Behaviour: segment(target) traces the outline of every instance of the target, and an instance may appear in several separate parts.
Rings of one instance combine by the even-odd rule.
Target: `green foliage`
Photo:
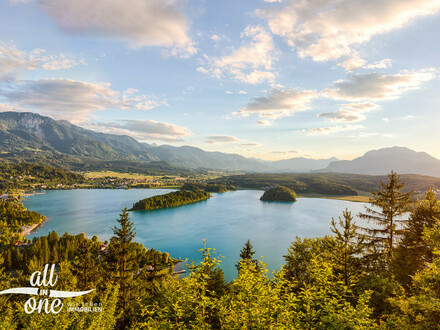
[[[84,182],[85,180],[83,175],[71,172],[58,168],[42,165],[23,163],[18,164],[10,163],[4,163],[0,162],[0,190],[6,191],[12,189],[16,189],[31,188],[43,184],[47,185],[58,184],[70,184]]]
[[[410,219],[394,255],[393,263],[403,258],[400,269],[406,276],[400,277],[363,263],[361,258],[370,252],[359,234],[350,212],[346,209],[338,221],[332,219],[331,229],[334,235],[317,238],[298,238],[291,244],[285,257],[286,265],[270,276],[264,262],[253,259],[255,253],[249,239],[240,252],[238,277],[230,283],[225,282],[220,260],[213,249],[207,247],[205,241],[199,251],[201,262],[191,262],[189,266],[190,275],[182,278],[171,274],[174,261],[169,254],[147,249],[133,241],[135,233],[126,208],[121,214],[109,245],[100,243],[96,236],[89,240],[84,234],[73,236],[66,234],[60,237],[56,232],[32,240],[32,245],[19,247],[4,242],[0,251],[0,291],[9,288],[29,285],[29,274],[44,267],[45,263],[57,263],[58,280],[56,289],[74,291],[95,288],[94,292],[86,296],[62,300],[82,304],[89,301],[102,303],[103,311],[99,313],[62,312],[56,315],[43,313],[26,314],[22,308],[27,297],[20,295],[0,295],[0,329],[43,328],[66,329],[119,329],[123,328],[144,329],[355,329],[394,328],[437,329],[440,321],[440,225],[438,218],[440,211],[439,202],[432,190],[411,211]],[[387,196],[393,186],[393,197],[383,198],[381,206],[389,212],[402,195],[399,191],[401,184],[385,185],[375,196]]]
[[[222,184],[214,183],[185,183],[181,188],[181,190],[187,190],[192,191],[199,190],[203,190],[207,192],[220,193],[236,190],[236,189],[233,185],[226,183]]]
[[[410,198],[413,192],[402,193],[401,191],[404,185],[399,176],[392,171],[388,176],[388,183],[381,182],[381,188],[378,192],[373,192],[373,197],[370,202],[376,209],[370,207],[366,207],[366,213],[359,214],[360,218],[365,219],[378,225],[378,228],[362,228],[366,233],[367,243],[372,250],[369,256],[374,260],[383,261],[388,268],[393,257],[395,246],[403,232],[402,229],[398,228],[397,224],[408,221],[399,218],[410,210],[411,204]]]
[[[440,228],[437,224],[434,228],[426,230],[424,237],[434,249],[434,257],[432,262],[426,264],[424,268],[418,271],[412,278],[413,280],[410,287],[410,292],[409,296],[403,295],[396,297],[390,298],[390,302],[396,310],[395,313],[403,325],[407,327],[411,327],[417,329],[437,329],[440,322],[440,280],[439,276],[440,270],[440,259],[439,248]]]
[[[238,264],[235,265],[237,269],[239,273],[243,263],[249,264],[250,263],[254,265],[256,271],[259,271],[259,264],[257,259],[252,259],[252,258],[255,253],[249,239],[248,239],[243,247],[240,251],[239,260]]]
[[[297,195],[296,197],[296,193],[293,190],[283,186],[278,186],[267,189],[261,197],[260,200],[265,201],[279,201],[292,202],[296,201]]]
[[[302,239],[297,236],[288,249],[288,253],[284,257],[286,262],[285,267],[286,277],[297,282],[300,287],[306,282],[310,281],[308,270],[308,267],[312,259],[323,260],[330,257],[331,251],[330,247],[334,239],[332,236],[324,236],[326,237],[310,238],[306,238]]]
[[[216,180],[217,183],[226,182],[241,188],[266,189],[268,187],[278,185],[282,185],[294,190],[299,194],[315,194],[349,196],[350,195],[358,195],[358,191],[368,192],[377,190],[381,188],[380,182],[385,182],[388,178],[384,175],[377,175],[379,176],[339,173],[292,173],[264,174],[259,173],[252,174],[225,176]],[[405,182],[402,192],[415,191],[425,191],[432,187],[440,188],[440,178],[411,174],[405,174],[400,176]]]
[[[396,277],[403,284],[408,287],[411,281],[411,276],[425,267],[426,263],[433,263],[433,252],[432,247],[426,240],[423,233],[426,229],[430,229],[439,224],[440,218],[440,204],[433,190],[430,189],[423,200],[417,202],[409,218],[408,224],[403,233],[401,241],[396,249],[395,257],[393,261],[393,270]]]
[[[351,286],[357,281],[362,270],[361,258],[360,257],[365,247],[364,240],[364,236],[357,234],[358,228],[353,221],[353,218],[350,212],[346,209],[343,213],[343,221],[339,216],[339,229],[334,219],[332,219],[331,225],[331,229],[335,236],[335,240],[329,242],[331,248],[333,252],[332,257],[335,263],[335,269],[342,278],[346,286]]]
[[[358,195],[357,191],[344,183],[343,181],[330,174],[296,174],[285,173],[281,174],[250,174],[229,176],[223,177],[217,180],[219,182],[228,182],[238,187],[246,188],[265,189],[269,187],[280,185],[292,189],[300,194],[307,193],[315,193],[327,195],[339,195],[343,196],[352,195]]]
[[[22,241],[26,242],[28,240],[23,235],[24,228],[30,226],[35,226],[43,221],[45,217],[34,211],[27,210],[18,199],[10,197],[6,199],[0,199],[0,248],[4,245],[14,244],[18,241]],[[11,255],[7,254],[6,268],[9,268],[12,263]]]
[[[179,191],[173,192],[167,194],[159,195],[144,199],[139,201],[134,204],[130,211],[141,210],[150,210],[164,208],[174,207],[200,201],[205,200],[213,196],[208,193],[202,190],[190,191],[183,190]]]
[[[3,230],[3,228],[8,227],[12,230],[21,232],[23,226],[42,223],[41,222],[46,218],[38,213],[34,211],[30,211],[25,208],[17,199],[13,198],[6,199],[0,199],[0,230]]]
[[[111,273],[111,279],[115,280],[119,285],[120,289],[120,309],[124,312],[120,320],[121,324],[125,326],[130,323],[130,318],[132,311],[132,302],[135,284],[132,276],[139,270],[139,261],[140,257],[137,253],[136,246],[132,241],[135,236],[135,233],[133,223],[129,220],[127,208],[124,208],[117,221],[120,227],[115,226],[113,230],[115,236],[110,239],[109,251],[107,259],[107,265],[108,269]]]

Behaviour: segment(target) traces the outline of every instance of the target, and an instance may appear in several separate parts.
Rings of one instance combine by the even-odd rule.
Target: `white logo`
[[[24,294],[46,296],[56,298],[50,304],[48,298],[37,301],[34,297],[29,298],[24,305],[25,312],[29,314],[35,311],[41,313],[44,307],[45,313],[52,313],[57,314],[62,310],[63,304],[60,298],[65,298],[76,297],[84,295],[94,291],[94,289],[86,291],[73,292],[67,291],[61,291],[49,289],[39,289],[39,287],[53,287],[56,283],[58,278],[54,271],[55,269],[55,264],[52,264],[49,275],[48,273],[49,269],[49,264],[46,264],[43,271],[43,275],[40,271],[35,271],[30,278],[30,285],[33,287],[22,287],[9,289],[0,291],[0,294]]]

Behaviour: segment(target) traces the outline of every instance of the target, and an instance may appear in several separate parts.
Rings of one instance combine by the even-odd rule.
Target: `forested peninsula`
[[[191,182],[189,183],[185,183],[181,188],[181,190],[188,190],[192,191],[200,189],[206,191],[206,192],[221,193],[229,191],[234,191],[236,190],[235,186],[232,185],[227,183],[195,183]]]
[[[174,207],[197,202],[210,198],[212,195],[205,191],[199,190],[191,191],[181,190],[174,192],[155,196],[141,200],[135,203],[129,211],[146,210],[152,210],[157,209]]]

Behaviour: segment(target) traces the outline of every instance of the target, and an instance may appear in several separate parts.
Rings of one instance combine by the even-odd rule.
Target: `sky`
[[[128,135],[148,144],[191,145],[210,151],[219,151],[268,160],[286,159],[296,157],[353,159],[372,149],[395,146],[404,146],[440,158],[440,128],[440,0],[116,0],[0,0],[0,111],[30,111],[101,132]]]

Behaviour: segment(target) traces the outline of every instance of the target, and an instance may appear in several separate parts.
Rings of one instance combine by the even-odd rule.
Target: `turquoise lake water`
[[[346,208],[351,211],[354,217],[363,210],[365,204],[338,200],[311,198],[300,198],[294,203],[272,202],[263,202],[259,200],[263,192],[255,190],[240,190],[215,195],[211,199],[193,204],[173,208],[150,211],[142,211],[130,212],[130,218],[135,223],[136,231],[135,240],[146,247],[170,253],[174,258],[199,260],[198,255],[195,251],[202,247],[202,240],[206,238],[208,247],[215,248],[218,254],[223,255],[222,266],[228,281],[236,277],[236,266],[240,250],[248,238],[250,240],[258,257],[263,256],[270,270],[279,269],[290,243],[297,237],[315,237],[331,234],[330,225],[332,217],[338,218]],[[57,190],[26,197],[24,204],[28,209],[36,211],[46,216],[48,220],[35,232],[27,238],[44,235],[53,230],[61,235],[66,232],[73,235],[84,232],[88,238],[97,235],[102,242],[113,236],[112,228],[117,224],[116,220],[124,206],[131,207],[133,203],[144,198],[173,191],[168,189],[98,190]]]

